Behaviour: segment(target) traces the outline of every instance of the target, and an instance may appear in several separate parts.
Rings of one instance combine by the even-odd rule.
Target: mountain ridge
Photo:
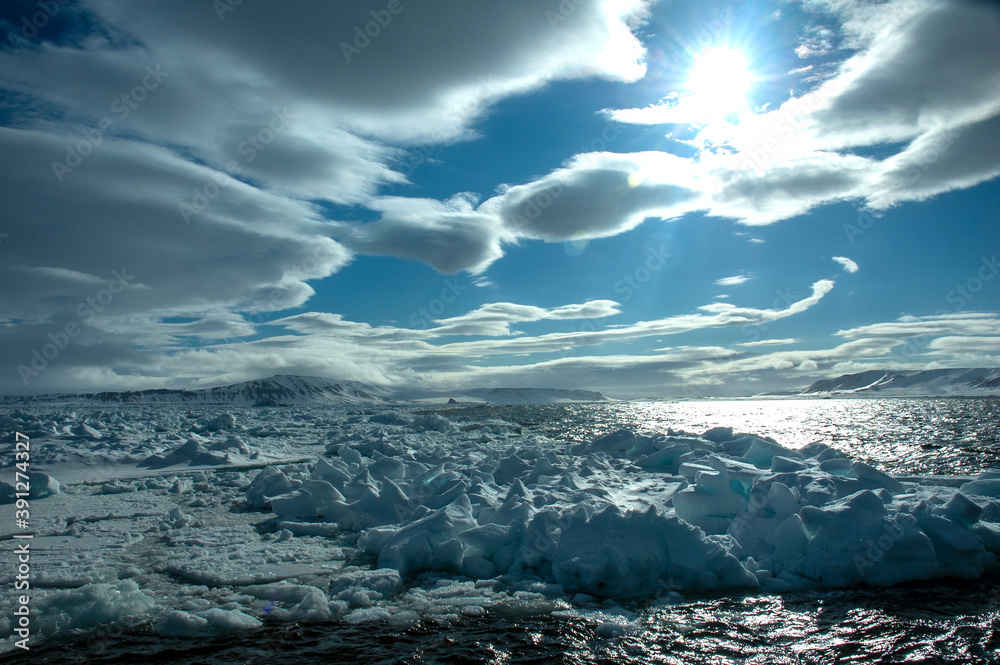
[[[271,377],[227,385],[196,389],[160,389],[117,391],[106,391],[86,393],[58,393],[28,396],[7,396],[6,401],[52,402],[67,401],[131,404],[220,404],[263,405],[289,403],[360,403],[388,401],[388,390],[380,386],[353,381],[340,381],[326,378],[291,375],[275,375]]]
[[[954,368],[950,369],[916,370],[871,370],[816,381],[799,393],[804,395],[827,394],[849,395],[854,394],[876,394],[888,396],[963,396],[1000,395],[1000,368]]]
[[[395,389],[375,384],[301,375],[275,375],[270,377],[222,386],[196,389],[161,389],[67,393],[56,393],[22,396],[4,396],[0,401],[8,404],[42,402],[51,403],[156,404],[226,404],[256,406],[274,406],[296,404],[369,404],[407,402],[429,399],[459,398],[465,401],[513,404],[518,403],[546,403],[568,401],[607,401],[606,397],[598,392],[582,390],[539,388],[479,388],[451,391],[430,391],[405,388]]]

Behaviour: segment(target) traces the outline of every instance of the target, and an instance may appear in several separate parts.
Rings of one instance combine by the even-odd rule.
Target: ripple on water
[[[798,448],[817,441],[831,445],[849,456],[873,464],[892,474],[975,474],[987,467],[1000,467],[1000,398],[868,398],[864,399],[828,399],[715,400],[675,402],[622,402],[601,404],[492,407],[497,415],[554,439],[580,443],[620,427],[663,432],[670,428],[698,433],[719,425],[774,438],[782,445]],[[462,418],[463,409],[451,409],[448,417]]]

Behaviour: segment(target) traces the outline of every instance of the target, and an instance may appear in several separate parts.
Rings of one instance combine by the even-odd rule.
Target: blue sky
[[[203,387],[289,372],[445,390],[482,386],[591,388],[617,397],[735,395],[804,387],[818,378],[873,369],[1000,365],[1000,241],[1000,13],[990,2],[717,1],[573,0],[494,3],[383,1],[349,3],[205,2],[142,6],[97,0],[65,2],[5,4],[0,47],[0,187],[5,205],[0,228],[0,392]]]

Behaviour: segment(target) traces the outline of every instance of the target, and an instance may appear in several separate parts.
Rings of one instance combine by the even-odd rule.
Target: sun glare
[[[747,97],[754,83],[756,78],[749,68],[746,57],[742,53],[723,46],[707,48],[695,56],[689,75],[686,87],[691,102],[707,115],[716,116],[724,116],[744,110],[748,105]]]

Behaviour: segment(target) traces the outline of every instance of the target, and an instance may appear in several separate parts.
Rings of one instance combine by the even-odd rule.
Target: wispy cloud
[[[879,339],[863,339],[845,343],[830,349],[783,351],[745,357],[698,367],[686,372],[690,379],[704,381],[724,380],[725,375],[765,372],[787,372],[792,370],[801,371],[835,370],[840,362],[856,362],[860,360],[870,359],[882,362],[892,349],[900,344],[899,340]]]
[[[918,317],[904,316],[892,322],[872,324],[838,331],[836,335],[849,339],[855,339],[875,337],[886,337],[903,338],[919,336],[991,336],[1000,335],[1000,319],[995,313],[985,312],[958,312]]]
[[[769,339],[746,342],[736,344],[736,346],[747,347],[769,346],[786,345],[797,343],[799,340],[792,338],[782,338],[780,339]]]
[[[930,349],[941,351],[956,355],[973,354],[983,355],[987,354],[994,355],[1000,355],[1000,336],[984,336],[980,337],[960,336],[947,336],[934,339],[929,344]]]
[[[595,372],[626,356],[613,352],[613,344],[714,329],[769,325],[804,312],[818,304],[834,285],[825,279],[813,285],[811,295],[779,309],[760,309],[717,303],[701,306],[698,312],[616,326],[601,320],[619,314],[620,306],[612,301],[597,301],[547,308],[509,303],[487,304],[460,316],[437,320],[429,329],[416,330],[351,321],[338,314],[308,312],[272,321],[265,329],[284,328],[289,334],[271,334],[252,341],[222,341],[224,333],[245,334],[238,321],[219,320],[213,327],[204,322],[198,330],[184,330],[184,324],[171,324],[162,328],[150,321],[143,331],[145,339],[172,334],[196,334],[220,340],[216,343],[194,348],[160,346],[136,350],[125,324],[75,348],[40,379],[39,386],[82,387],[96,378],[91,365],[95,356],[106,367],[121,368],[129,373],[116,378],[115,370],[105,370],[98,376],[106,387],[134,387],[135,374],[159,385],[175,385],[181,381],[200,384],[243,380],[271,373],[312,373],[385,383],[445,387],[449,385],[471,386],[486,376],[534,378],[534,385],[573,385],[570,377]],[[627,377],[631,366],[646,380],[666,367],[693,367],[696,362],[738,358],[742,352],[716,347],[706,352],[680,347],[633,355],[615,376]],[[35,328],[21,340],[22,327],[0,325],[0,341],[30,361],[30,344],[45,331]],[[529,335],[513,331],[512,325],[539,321],[562,322],[569,328],[560,332]],[[551,357],[588,348],[606,351],[588,361],[583,355],[574,360]],[[598,323],[585,327],[571,323],[584,318]],[[456,336],[485,338],[453,341]],[[574,373],[559,373],[572,366]]]
[[[720,286],[731,286],[743,284],[753,278],[745,274],[739,274],[733,276],[722,278],[715,281],[715,285]]]
[[[696,314],[687,314],[615,327],[609,327],[602,330],[551,333],[534,337],[519,337],[504,339],[454,343],[437,346],[430,352],[452,354],[462,357],[479,357],[491,355],[519,353],[543,353],[618,342],[625,342],[666,335],[673,335],[714,328],[757,326],[774,322],[803,312],[818,304],[835,284],[829,280],[821,280],[812,285],[812,294],[806,298],[790,303],[783,309],[760,309],[736,306],[729,303],[713,303],[699,307],[700,312]]]

